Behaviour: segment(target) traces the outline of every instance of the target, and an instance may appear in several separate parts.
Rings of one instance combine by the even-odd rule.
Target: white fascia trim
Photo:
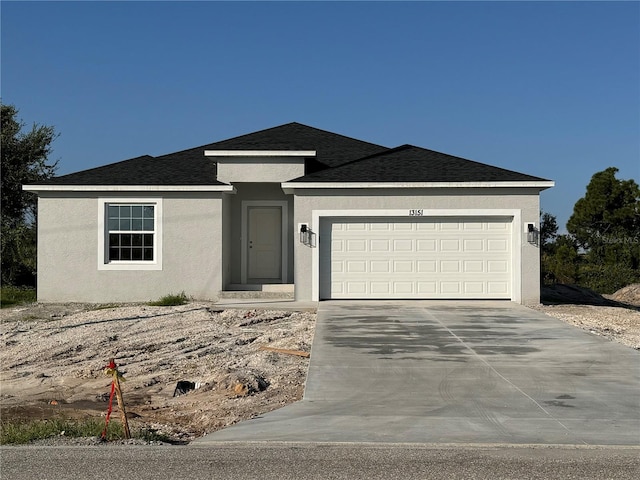
[[[316,156],[316,151],[309,150],[307,151],[273,150],[205,150],[204,155],[214,157],[281,157],[285,156],[292,157],[305,157]]]
[[[135,185],[23,185],[22,190],[35,192],[46,191],[77,192],[95,191],[98,192],[132,192],[136,191],[143,192],[224,192],[236,193],[236,188],[232,185]]]
[[[410,217],[408,209],[368,209],[366,210],[312,210],[312,221],[310,228],[320,234],[320,221],[322,217],[408,217],[418,219],[432,217],[447,217],[451,216],[468,217],[478,216],[483,217],[512,217],[512,270],[512,283],[511,302],[521,303],[522,299],[521,264],[522,256],[521,247],[523,239],[522,214],[520,209],[424,209],[421,217]],[[312,248],[312,301],[319,301],[320,273],[320,248]]]
[[[497,188],[501,187],[516,188],[549,188],[554,186],[556,182],[550,181],[539,181],[523,182],[507,181],[505,182],[283,182],[281,185],[283,189],[291,190],[296,189],[361,189],[384,188]]]

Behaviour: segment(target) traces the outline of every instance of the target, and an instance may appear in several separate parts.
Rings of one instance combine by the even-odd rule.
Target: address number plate
[[[410,209],[409,212],[409,216],[423,216],[423,209]]]

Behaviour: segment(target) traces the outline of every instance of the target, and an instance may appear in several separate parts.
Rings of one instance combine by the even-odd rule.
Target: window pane
[[[132,245],[135,246],[142,246],[143,238],[144,237],[140,234],[133,234],[132,237]]]
[[[132,260],[137,261],[142,260],[142,248],[133,248],[132,251]]]
[[[153,240],[154,236],[151,234],[145,234],[144,237],[144,246],[147,247],[153,247]]]
[[[143,207],[143,217],[146,219],[153,219],[154,217],[154,206],[147,205]]]
[[[128,206],[120,206],[120,217],[123,218],[130,218],[131,216],[131,206],[127,205]]]
[[[119,239],[120,235],[118,234],[110,234],[109,237],[109,245],[110,247],[114,247],[119,246]]]
[[[137,219],[135,218],[131,220],[131,229],[134,231],[141,231],[142,229],[142,219]]]
[[[110,248],[109,251],[109,261],[115,261],[120,260],[119,255],[119,249],[117,248]]]
[[[152,219],[144,219],[143,223],[144,227],[143,229],[146,231],[153,231],[154,229],[154,220]]]
[[[126,219],[121,218],[120,221],[120,230],[124,231],[128,231],[131,230],[131,219],[128,218]]]
[[[153,248],[149,248],[145,247],[144,250],[144,260],[147,261],[153,261]]]
[[[132,239],[132,235],[130,234],[121,234],[120,239],[121,246],[131,246]]]
[[[113,218],[118,218],[119,216],[119,206],[115,205],[109,205],[108,210],[108,218],[112,219]]]
[[[119,259],[126,261],[131,260],[131,249],[129,248],[122,248],[120,251],[121,258]]]
[[[108,222],[108,229],[111,230],[118,230],[119,228],[119,220],[116,218],[110,218]]]
[[[143,208],[143,206],[139,205],[134,205],[136,206],[132,206],[132,218],[142,218]]]

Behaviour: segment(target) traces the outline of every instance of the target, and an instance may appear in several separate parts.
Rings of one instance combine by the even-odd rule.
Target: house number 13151
[[[409,216],[423,216],[423,209],[410,209],[409,212]]]

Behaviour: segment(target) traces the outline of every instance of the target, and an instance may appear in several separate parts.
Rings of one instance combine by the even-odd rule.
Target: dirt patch
[[[605,306],[583,305],[566,304],[564,305],[540,305],[531,307],[548,315],[561,320],[569,324],[586,330],[593,334],[602,336],[640,351],[640,311],[634,308]]]
[[[120,306],[60,305],[35,305],[2,310],[0,332],[0,413],[3,418],[50,418],[58,414],[70,418],[105,415],[111,380],[102,371],[112,356],[127,380],[122,386],[132,428],[150,428],[178,440],[186,441],[299,400],[302,396],[309,360],[303,357],[261,350],[261,346],[310,352],[316,317],[314,312],[300,312],[223,309],[209,303],[192,303],[178,307]],[[175,389],[179,381],[188,382],[189,387],[183,395]]]
[[[265,346],[279,349],[310,352],[317,316],[311,312],[297,312],[223,309],[211,303],[192,303],[178,307],[153,307],[142,305],[104,306],[70,304],[62,305],[36,305],[0,310],[0,415],[4,418],[50,418],[61,415],[71,418],[91,416],[101,418],[106,412],[111,379],[102,372],[110,357],[114,357],[126,379],[123,390],[132,429],[152,429],[181,441],[187,441],[302,399],[309,358],[260,349]],[[571,324],[636,349],[640,349],[640,313],[637,309],[607,306],[579,305],[540,305],[533,308]],[[184,394],[173,396],[180,381],[187,382]],[[118,418],[116,406],[113,418]]]
[[[640,284],[633,284],[625,287],[610,295],[602,295],[580,286],[560,284],[542,288],[541,295],[544,304],[530,307],[597,335],[603,336],[617,342],[640,351]]]

